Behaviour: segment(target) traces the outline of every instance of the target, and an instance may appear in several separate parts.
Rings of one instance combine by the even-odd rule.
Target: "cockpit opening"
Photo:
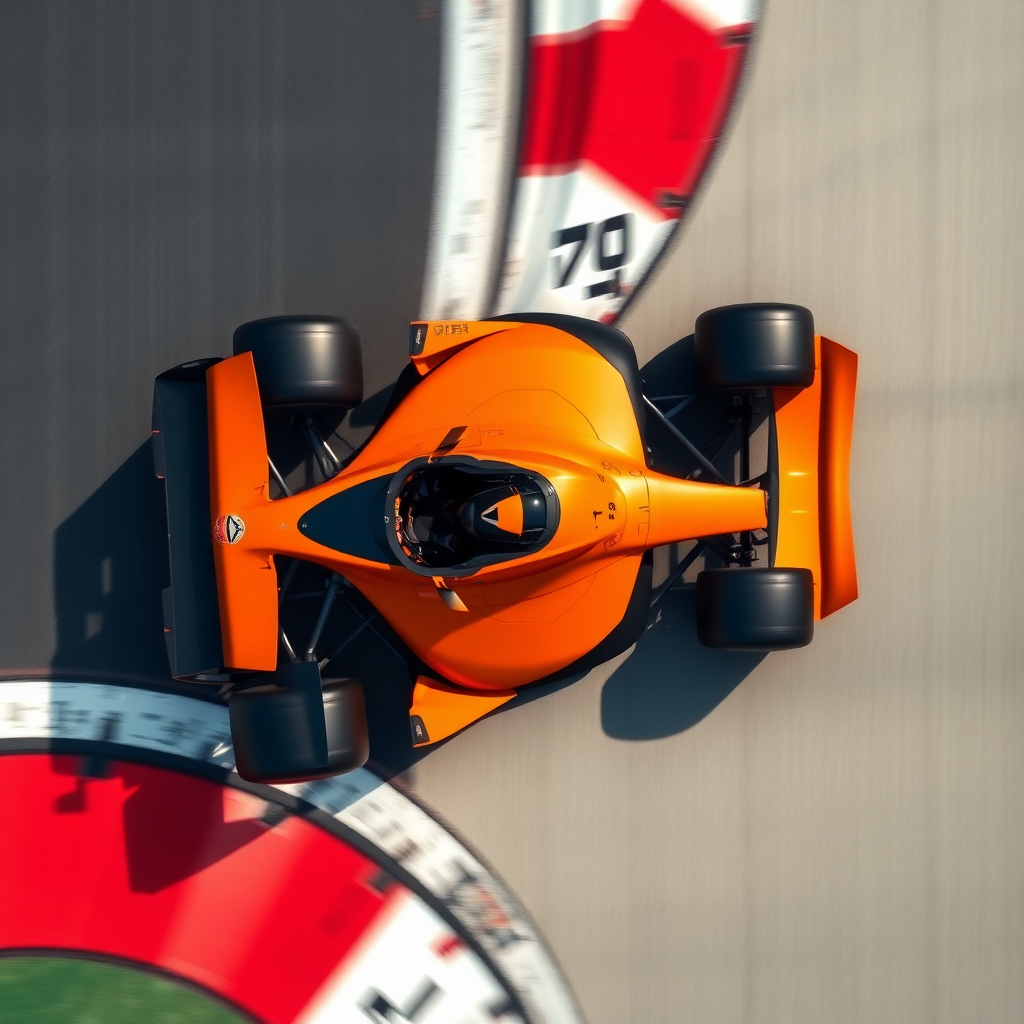
[[[394,496],[394,528],[397,542],[405,556],[421,568],[442,571],[457,567],[472,570],[486,564],[520,556],[541,547],[550,539],[557,524],[558,506],[553,486],[541,477],[499,464],[473,463],[467,460],[456,463],[430,462],[407,471]]]

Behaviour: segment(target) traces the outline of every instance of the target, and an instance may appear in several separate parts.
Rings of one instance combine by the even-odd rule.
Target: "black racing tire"
[[[725,568],[702,571],[697,577],[696,590],[698,639],[705,646],[718,649],[754,651],[776,651],[804,647],[812,641],[814,629],[814,606],[813,577],[810,570],[798,568]]]
[[[323,712],[327,736],[327,758],[325,764],[316,754],[315,721],[311,720],[307,694],[298,688],[276,686],[258,687],[234,693],[229,700],[230,724],[238,774],[248,781],[262,783],[297,782],[349,772],[365,764],[369,754],[368,730],[362,684],[354,678],[323,681]]]
[[[701,390],[707,392],[733,392],[767,388],[805,388],[813,382],[815,370],[814,322],[812,312],[803,306],[780,303],[751,303],[719,307],[702,313],[696,320],[694,336],[697,371]]]
[[[334,317],[305,315],[273,317],[249,322],[237,327],[233,337],[233,354],[252,352],[263,407],[274,409],[352,409],[363,399],[363,376],[360,337],[355,327],[346,320]]]

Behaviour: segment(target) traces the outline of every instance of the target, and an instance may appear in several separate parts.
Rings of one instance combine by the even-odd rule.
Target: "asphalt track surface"
[[[233,327],[253,317],[303,311],[347,316],[360,325],[367,351],[366,395],[392,383],[407,359],[407,321],[418,314],[433,185],[439,64],[439,20],[422,20],[422,4],[409,0],[360,6],[317,0],[297,5],[236,0],[156,3],[22,0],[0,4],[0,446],[4,497],[0,501],[0,648],[6,669],[41,667],[166,677],[151,581],[166,573],[160,548],[164,519],[148,442],[153,375],[188,358],[229,353]]]
[[[770,0],[731,128],[675,248],[624,320],[643,362],[689,331],[698,311],[725,302],[777,297],[810,305],[821,330],[862,354],[852,480],[862,598],[821,625],[810,649],[761,659],[705,652],[696,645],[689,594],[674,594],[634,653],[574,684],[490,718],[418,762],[408,773],[418,791],[488,857],[537,918],[593,1024],[633,1021],[798,1022],[1020,1020],[1024,1015],[1024,637],[1022,293],[1024,121],[1024,7],[1012,0],[835,4]],[[0,449],[2,453],[0,651],[3,667],[160,676],[159,605],[153,599],[163,524],[146,445],[152,375],[183,358],[226,351],[235,324],[266,313],[312,310],[350,315],[366,337],[368,394],[387,386],[403,364],[404,322],[416,314],[427,230],[436,117],[437,22],[425,4],[40,4],[0,5]]]

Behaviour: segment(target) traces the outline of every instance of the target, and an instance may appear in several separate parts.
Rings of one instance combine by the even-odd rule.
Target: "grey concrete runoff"
[[[762,659],[706,653],[695,644],[690,595],[673,595],[636,651],[583,680],[490,718],[424,758],[409,773],[418,794],[481,851],[527,906],[563,965],[590,1023],[929,1024],[1024,1020],[1024,505],[1021,269],[1024,265],[1024,6],[1016,0],[769,1],[734,120],[678,242],[623,323],[645,361],[690,330],[697,312],[720,303],[777,297],[810,305],[822,330],[862,355],[852,479],[862,598],[821,625],[810,649]],[[315,310],[351,316],[366,337],[368,394],[392,381],[404,361],[403,321],[416,316],[426,246],[436,124],[438,23],[428,2],[48,2],[7,0],[0,8],[0,657],[7,671],[37,667],[141,676],[164,673],[158,602],[160,503],[146,448],[152,375],[180,360],[228,350],[231,328],[254,315]]]
[[[860,601],[821,624],[812,647],[750,664],[697,651],[684,594],[629,657],[568,688],[481,723],[418,765],[416,789],[481,848],[529,907],[561,959],[591,1024],[698,1021],[720,1024],[1012,1021],[1024,1019],[1024,251],[1024,4],[996,0],[971,3],[769,0],[733,125],[678,244],[623,323],[644,360],[689,331],[700,310],[729,302],[780,298],[812,307],[820,330],[861,353],[852,483],[861,591]]]

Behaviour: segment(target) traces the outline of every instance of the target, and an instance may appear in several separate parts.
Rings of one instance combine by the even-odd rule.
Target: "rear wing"
[[[850,500],[849,479],[858,356],[837,343],[820,336],[815,338],[816,370],[814,382],[805,389],[774,389],[773,445],[777,460],[777,501],[772,513],[774,541],[773,565],[809,568],[814,576],[815,619],[823,618],[857,598],[858,588]]]
[[[220,677],[233,670],[274,670],[277,658],[277,577],[272,558],[254,551],[244,528],[246,510],[269,500],[268,459],[260,399],[250,353],[225,360],[209,359],[187,363],[161,374],[154,383],[153,446],[156,475],[165,483],[171,585],[163,593],[164,631],[172,677],[188,680]]]
[[[187,363],[161,374],[155,381],[152,420],[154,465],[156,476],[164,480],[166,504],[170,576],[170,586],[162,592],[164,631],[172,677],[184,679],[221,674],[224,665],[210,520],[210,484],[208,448],[206,371],[219,360],[207,359]]]

